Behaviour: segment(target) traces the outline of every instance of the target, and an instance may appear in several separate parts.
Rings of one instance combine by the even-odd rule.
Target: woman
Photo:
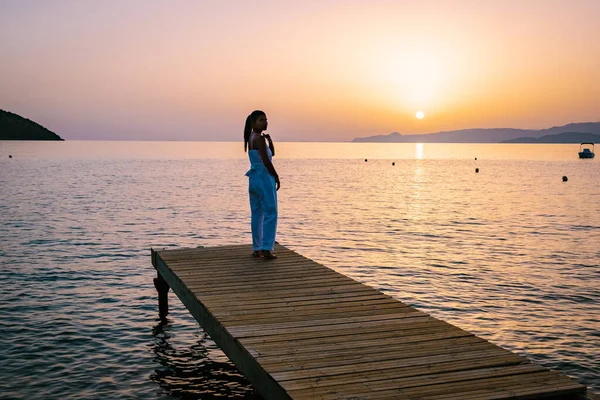
[[[274,247],[278,214],[277,207],[277,191],[280,187],[279,177],[272,163],[274,152],[273,144],[270,136],[262,133],[267,129],[267,117],[263,111],[255,110],[247,117],[244,131],[245,151],[247,150],[252,168],[245,175],[249,177],[249,190],[251,214],[251,223],[253,250],[252,256],[267,259],[274,259],[278,257],[272,253]],[[268,140],[268,146],[264,139]]]

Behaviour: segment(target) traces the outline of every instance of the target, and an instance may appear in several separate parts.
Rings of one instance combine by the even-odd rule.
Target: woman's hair
[[[244,130],[244,149],[246,153],[248,145],[248,144],[250,137],[251,132],[252,130],[252,126],[254,122],[258,117],[262,116],[266,116],[266,115],[263,111],[259,110],[254,110],[246,119]]]

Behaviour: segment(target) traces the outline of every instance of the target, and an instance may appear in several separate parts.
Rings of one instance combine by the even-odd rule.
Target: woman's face
[[[259,115],[254,122],[253,126],[253,130],[257,132],[261,132],[268,129],[267,128],[268,124],[266,115]]]

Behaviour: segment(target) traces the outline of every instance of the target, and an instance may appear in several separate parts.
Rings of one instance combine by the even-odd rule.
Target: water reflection
[[[415,158],[418,159],[423,159],[424,157],[423,144],[421,143],[416,143],[415,146]]]
[[[280,192],[281,220],[278,239],[296,251],[431,314],[574,377],[598,389],[600,365],[597,355],[600,335],[598,277],[600,230],[600,188],[597,183],[598,160],[584,161],[577,159],[578,145],[423,144],[423,159],[415,158],[415,144],[348,143],[280,144],[276,164],[286,183]],[[183,305],[180,312],[172,302],[171,324],[157,325],[153,337],[147,323],[157,306],[147,248],[212,246],[247,242],[250,236],[247,191],[247,157],[239,143],[136,143],[0,143],[0,152],[14,157],[0,157],[0,214],[7,220],[0,224],[2,279],[19,285],[5,285],[6,299],[0,302],[0,325],[6,328],[0,341],[0,359],[19,368],[0,368],[0,393],[18,392],[24,397],[69,398],[126,397],[119,388],[143,398],[200,398],[255,396],[246,382],[198,326]],[[131,304],[138,313],[123,312],[123,306]],[[69,385],[64,385],[64,370],[69,367]],[[567,185],[560,180],[563,175],[570,176]],[[60,320],[48,319],[49,311]]]
[[[28,159],[44,159],[64,162],[68,160],[126,160],[137,159],[170,160],[199,159],[248,159],[239,142],[145,142],[77,141],[55,142],[0,141],[0,163],[17,165]],[[467,159],[472,160],[477,156],[480,160],[501,159],[542,160],[577,160],[578,144],[507,144],[427,143],[427,159]],[[425,158],[424,143],[302,143],[278,142],[278,159],[400,159]],[[9,160],[7,154],[12,154],[13,158]]]
[[[409,197],[408,218],[413,221],[420,220],[423,218],[422,213],[422,203],[425,199],[422,198],[423,182],[424,179],[422,161],[417,161],[414,167],[413,180],[409,193]],[[422,149],[422,144],[421,144],[420,157],[422,158],[423,154]],[[419,158],[419,151],[417,147],[416,158]]]
[[[173,343],[176,339],[171,331],[170,320],[159,321],[153,329],[154,342],[152,350],[155,355],[153,359],[156,365],[161,365],[151,374],[150,379],[159,385],[167,394],[176,398],[187,399],[206,399],[227,398],[250,399],[259,400],[261,398],[241,374],[227,359],[205,332],[199,329],[196,342],[191,346],[184,348],[178,348]]]

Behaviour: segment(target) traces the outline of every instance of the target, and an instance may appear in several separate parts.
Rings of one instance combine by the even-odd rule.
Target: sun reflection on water
[[[600,381],[598,351],[600,300],[597,288],[600,231],[600,187],[596,184],[598,160],[587,162],[577,159],[578,145],[528,145],[305,143],[281,143],[274,163],[282,179],[278,240],[297,252],[439,318],[591,384]],[[13,159],[0,158],[0,208],[8,218],[0,227],[0,264],[6,265],[5,281],[20,279],[21,285],[6,285],[5,299],[0,304],[0,324],[6,326],[0,358],[17,366],[34,385],[19,387],[28,398],[51,387],[56,397],[72,397],[81,390],[105,388],[105,376],[120,377],[117,385],[149,398],[167,394],[204,398],[211,394],[248,396],[252,389],[204,336],[185,307],[174,298],[170,305],[173,324],[155,329],[155,338],[149,337],[156,306],[153,269],[149,265],[148,248],[210,246],[250,242],[250,232],[247,177],[248,159],[239,143],[50,143],[0,143],[0,152],[12,153]],[[70,364],[74,358],[80,363],[69,373],[73,385],[64,386],[64,370],[55,366]],[[0,368],[0,382],[11,382],[22,375]],[[119,389],[107,388],[107,397],[119,397]],[[568,185],[561,182],[562,175],[569,175]],[[58,318],[47,319],[49,311]]]
[[[418,159],[423,159],[424,157],[424,148],[423,143],[416,143],[415,146],[415,158]]]

